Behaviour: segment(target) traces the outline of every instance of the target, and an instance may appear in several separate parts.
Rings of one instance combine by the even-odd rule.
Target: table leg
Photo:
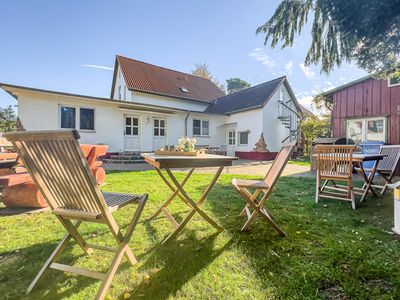
[[[367,195],[369,190],[377,197],[378,197],[377,193],[375,191],[372,187],[372,181],[374,176],[376,172],[379,161],[375,161],[373,168],[369,175],[370,176],[367,176],[364,168],[362,162],[359,163],[359,166],[365,183],[363,187],[364,191],[361,197],[360,202],[363,202],[365,199]]]
[[[214,176],[211,182],[200,198],[197,203],[188,195],[181,184],[177,180],[173,174],[170,169],[166,168],[167,173],[176,187],[189,203],[192,207],[192,209],[182,222],[178,226],[163,242],[163,244],[167,242],[177,236],[178,234],[190,220],[196,212],[220,232],[225,230],[219,225],[200,208],[202,204],[213,187],[218,179],[220,175],[223,170],[223,167],[220,167]]]
[[[154,214],[148,219],[151,220],[157,217],[160,213],[164,212],[169,219],[171,217],[167,215],[166,208],[172,201],[176,196],[177,196],[187,204],[190,206],[186,199],[180,194],[178,189],[173,187],[171,184],[158,168],[155,168],[157,172],[166,184],[173,192],[173,194],[164,202],[160,208],[156,210]],[[195,169],[193,167],[188,173],[184,179],[181,184],[182,186],[183,187],[189,179],[193,173]]]

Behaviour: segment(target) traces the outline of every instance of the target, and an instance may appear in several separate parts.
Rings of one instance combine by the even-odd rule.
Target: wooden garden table
[[[353,153],[352,157],[352,161],[356,164],[360,171],[359,172],[364,180],[364,184],[362,188],[354,188],[356,194],[361,195],[360,202],[364,201],[369,191],[370,191],[377,197],[379,197],[375,191],[372,186],[373,179],[377,169],[380,160],[381,160],[388,155],[382,154],[371,154]],[[370,170],[366,171],[365,170],[362,163],[369,161],[374,161],[374,165]],[[318,157],[318,154],[314,154],[313,156]]]
[[[173,193],[151,217],[150,220],[163,213],[170,222],[174,228],[174,231],[162,242],[163,244],[176,237],[179,233],[196,213],[197,213],[220,232],[224,229],[219,225],[201,209],[202,204],[218,179],[225,166],[232,166],[233,161],[238,159],[235,157],[231,157],[219,155],[205,154],[197,156],[180,156],[158,155],[151,153],[142,153],[141,155],[145,160],[148,163],[154,167],[160,177],[171,190]],[[205,189],[200,198],[197,202],[190,197],[185,190],[184,186],[191,176],[196,168],[200,168],[203,167],[218,167],[218,168],[209,186]],[[167,210],[167,206],[172,202],[175,197],[179,198],[191,208],[190,212],[179,224]],[[171,170],[175,168],[189,168],[189,171],[181,183],[176,178]],[[162,172],[161,169],[164,169],[172,182],[172,184]]]

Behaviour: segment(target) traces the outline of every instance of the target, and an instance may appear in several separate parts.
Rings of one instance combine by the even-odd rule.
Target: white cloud
[[[276,65],[275,61],[270,58],[269,56],[264,53],[263,49],[259,48],[255,48],[254,50],[250,52],[249,56],[260,62],[265,66],[268,68],[272,68]]]
[[[80,66],[91,68],[93,68],[105,70],[112,70],[115,68],[105,66],[90,64],[84,64]]]
[[[305,96],[298,98],[298,102],[302,105],[308,108],[309,109],[313,108],[312,107],[312,102],[313,96]]]
[[[289,75],[292,73],[293,67],[293,61],[289,61],[289,62],[284,65],[284,66],[286,70]]]
[[[303,72],[306,77],[306,78],[311,79],[315,79],[315,72],[313,71],[308,67],[303,64],[305,63],[301,63],[300,65],[299,63],[300,68]]]

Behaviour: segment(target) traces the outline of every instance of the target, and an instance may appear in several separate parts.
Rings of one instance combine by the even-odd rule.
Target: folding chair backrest
[[[317,148],[318,157],[317,160],[318,165],[317,169],[318,175],[323,177],[340,178],[344,178],[346,179],[351,178],[353,169],[352,160],[353,162],[353,153],[355,149],[355,146],[349,145],[318,145]]]
[[[378,170],[388,171],[392,171],[391,172],[395,170],[399,162],[400,158],[400,145],[384,145],[380,147],[380,154],[386,154],[387,156],[382,159],[379,163],[378,166]]]
[[[104,213],[107,207],[104,199],[89,168],[87,161],[77,141],[80,137],[76,130],[61,131],[36,131],[12,132],[4,135],[12,143],[48,204],[53,210],[58,209],[67,209],[85,213],[94,214]]]
[[[295,147],[295,145],[285,145],[287,146],[283,146],[277,155],[272,165],[264,179],[264,182],[268,185],[270,190],[273,188],[277,180],[278,180],[293,152]]]

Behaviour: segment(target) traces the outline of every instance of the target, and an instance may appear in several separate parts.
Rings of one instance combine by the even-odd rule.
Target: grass
[[[381,200],[370,197],[354,211],[350,209],[350,204],[337,201],[324,201],[319,204],[314,203],[314,180],[306,178],[281,178],[268,206],[289,236],[281,239],[262,219],[255,222],[248,233],[239,232],[244,220],[238,215],[244,204],[230,186],[232,175],[223,175],[203,207],[226,231],[219,234],[209,225],[197,217],[190,222],[178,239],[166,245],[159,244],[171,230],[171,225],[162,217],[151,222],[145,221],[170,193],[153,171],[140,172],[115,172],[108,175],[104,190],[123,192],[150,193],[150,198],[130,245],[140,263],[130,268],[125,261],[114,279],[108,298],[113,299],[123,299],[124,295],[133,299],[366,299],[391,299],[400,298],[400,243],[390,232],[393,208],[390,194]],[[26,299],[25,289],[65,232],[54,216],[49,213],[0,217],[0,299]],[[51,271],[40,286],[29,299],[92,299],[100,285],[98,281],[55,271]],[[84,256],[75,244],[69,248],[61,261],[104,272],[112,256],[99,251],[89,256]],[[92,242],[111,245],[113,241],[102,225],[81,225],[83,234]],[[186,186],[191,195],[198,197],[211,179],[211,174],[195,174]],[[133,212],[133,208],[126,207],[115,214],[117,221],[126,225]],[[175,218],[182,218],[188,210],[179,200],[170,207]]]
[[[310,166],[310,158],[307,156],[302,156],[300,157],[299,157],[293,160],[291,160],[287,163],[292,164],[304,166]]]

